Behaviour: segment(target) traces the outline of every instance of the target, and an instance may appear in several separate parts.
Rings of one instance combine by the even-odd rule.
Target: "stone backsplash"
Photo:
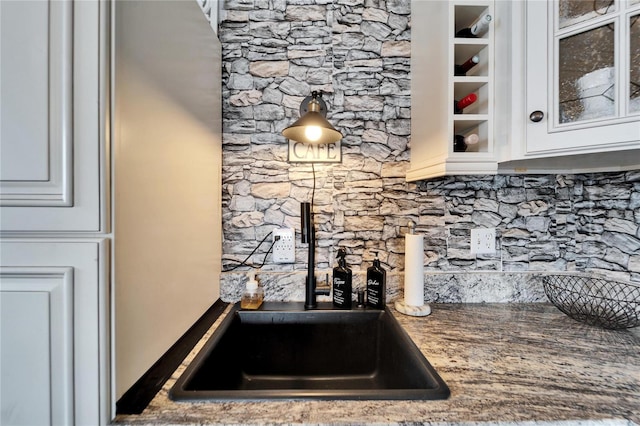
[[[594,271],[640,282],[640,171],[575,175],[531,175],[455,176],[414,183],[404,181],[410,158],[410,122],[411,118],[410,67],[411,19],[410,0],[224,0],[220,13],[219,36],[222,42],[223,68],[223,265],[227,271],[254,251],[248,262],[258,266],[267,260],[258,273],[270,300],[302,300],[307,246],[300,243],[299,203],[313,198],[317,236],[316,260],[320,279],[333,265],[337,248],[345,247],[357,281],[377,253],[390,275],[390,298],[395,297],[402,281],[404,237],[409,220],[416,224],[416,232],[425,235],[426,298],[433,301],[530,301],[543,298],[535,271]],[[329,109],[328,118],[343,134],[343,163],[330,165],[304,165],[287,163],[287,142],[280,131],[297,119],[299,103],[313,90],[322,90]],[[271,240],[269,233],[277,226],[297,229],[295,264],[273,264],[268,253]],[[491,227],[497,230],[497,254],[476,256],[469,253],[471,228]],[[223,272],[221,289],[223,301],[238,300],[246,273]]]
[[[425,274],[424,287],[424,297],[426,302],[443,303],[531,303],[547,301],[539,274],[527,273],[460,272],[451,273],[443,272],[430,272]],[[259,272],[256,277],[265,290],[265,301],[305,301],[304,285],[306,274],[299,272],[284,273],[280,272]],[[246,273],[226,273],[221,295],[222,300],[231,302],[240,300],[246,281]],[[386,301],[392,302],[403,296],[403,273],[387,273],[387,283]],[[355,272],[353,276],[353,285],[354,301],[357,288],[365,288],[365,272]],[[329,274],[328,279],[331,280],[331,270],[317,270],[320,285],[324,285],[325,275]],[[318,296],[319,301],[331,301],[330,297]]]

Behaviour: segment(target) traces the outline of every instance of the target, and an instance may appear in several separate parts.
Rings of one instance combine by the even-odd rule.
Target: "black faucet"
[[[317,308],[316,295],[329,295],[329,287],[320,288],[316,288],[315,269],[315,229],[313,220],[312,205],[308,202],[301,202],[301,243],[308,243],[308,264],[305,288],[305,309],[313,309]]]

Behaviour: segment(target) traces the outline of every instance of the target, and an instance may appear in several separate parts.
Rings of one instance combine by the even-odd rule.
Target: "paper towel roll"
[[[405,270],[404,279],[405,283],[404,292],[404,300],[406,305],[415,306],[424,306],[424,268],[423,259],[424,255],[423,240],[423,235],[407,234],[405,237]]]

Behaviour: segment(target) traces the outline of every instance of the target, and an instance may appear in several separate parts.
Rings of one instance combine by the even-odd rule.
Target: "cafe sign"
[[[341,162],[341,139],[335,142],[320,144],[313,144],[296,141],[289,139],[288,161],[296,163],[337,163]]]

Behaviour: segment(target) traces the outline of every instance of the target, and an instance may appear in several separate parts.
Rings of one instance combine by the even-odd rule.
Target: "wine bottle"
[[[465,76],[468,71],[472,69],[475,65],[479,63],[479,59],[480,60],[478,55],[473,56],[463,63],[459,65],[455,65],[454,70],[454,75],[457,76]]]
[[[461,114],[465,108],[472,104],[477,100],[477,96],[475,93],[471,93],[461,99],[457,101],[454,100],[454,113],[457,114]]]
[[[488,29],[493,16],[486,14],[480,17],[471,27],[464,28],[458,31],[455,35],[455,37],[464,38],[477,38],[482,36]]]
[[[477,134],[471,134],[466,137],[462,135],[454,135],[454,152],[465,152],[469,145],[473,145],[478,143],[479,138]]]

